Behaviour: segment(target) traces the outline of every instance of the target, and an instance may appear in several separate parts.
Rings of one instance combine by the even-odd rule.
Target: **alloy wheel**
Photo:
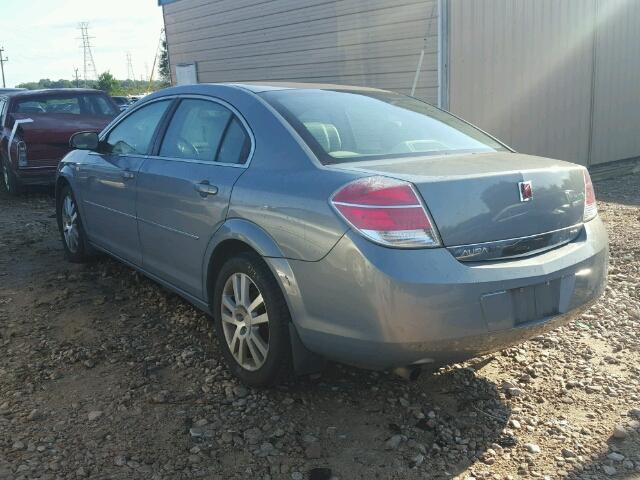
[[[62,211],[62,227],[65,241],[67,247],[71,253],[75,253],[78,251],[79,243],[79,231],[77,207],[73,198],[69,193],[63,198]]]
[[[266,361],[269,349],[269,320],[264,299],[258,287],[250,277],[243,273],[234,273],[227,280],[223,288],[221,307],[221,317],[224,336],[230,351],[234,358],[244,369],[252,371],[259,369]]]

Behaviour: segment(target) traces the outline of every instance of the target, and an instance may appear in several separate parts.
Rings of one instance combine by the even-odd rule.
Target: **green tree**
[[[163,38],[161,44],[160,57],[159,62],[158,69],[163,86],[169,86],[171,83],[171,77],[170,68],[169,57],[166,38]]]
[[[115,93],[120,87],[119,81],[108,71],[102,73],[98,78],[96,88],[105,92],[110,95]]]

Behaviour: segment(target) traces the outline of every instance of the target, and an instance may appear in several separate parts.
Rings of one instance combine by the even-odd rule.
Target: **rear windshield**
[[[83,94],[68,94],[70,95],[42,96],[31,96],[19,99],[15,102],[14,113],[42,114],[63,114],[84,115],[113,116],[118,113],[113,104],[105,97],[101,95]]]
[[[374,92],[327,90],[311,90],[292,89],[263,92],[259,94],[268,102],[290,123],[323,163],[338,163],[389,158],[460,153],[491,152],[507,150],[503,145],[467,123],[435,107],[411,97],[388,92]]]

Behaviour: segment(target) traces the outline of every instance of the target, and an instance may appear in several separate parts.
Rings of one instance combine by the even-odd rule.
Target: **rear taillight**
[[[412,185],[408,182],[376,176],[356,180],[346,185],[333,195],[330,201],[333,207],[348,223],[364,236],[375,242],[386,246],[415,248],[440,246],[440,242],[434,225]]]
[[[597,207],[594,189],[590,176],[586,168],[583,172],[584,176],[585,194],[585,198],[583,218],[584,222],[591,220],[597,216]]]
[[[24,141],[19,141],[17,144],[18,164],[20,167],[24,167],[28,165],[27,156],[27,150],[26,145]]]

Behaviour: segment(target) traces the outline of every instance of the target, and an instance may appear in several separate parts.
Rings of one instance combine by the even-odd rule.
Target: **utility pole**
[[[79,83],[78,68],[75,68],[75,84],[76,88],[79,88]]]
[[[4,62],[8,62],[8,58],[4,57],[4,48],[0,47],[0,69],[2,73],[2,80],[3,88],[6,88],[5,76],[4,71]]]

